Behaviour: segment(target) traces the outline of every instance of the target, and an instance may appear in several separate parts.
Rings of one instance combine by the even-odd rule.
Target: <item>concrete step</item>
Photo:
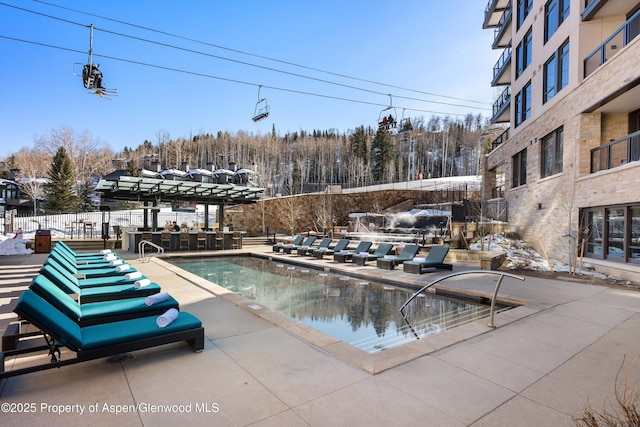
[[[69,246],[73,250],[79,252],[97,252],[105,248],[105,242],[100,239],[63,239],[63,242]],[[106,248],[111,249],[121,249],[121,240],[108,240],[106,243]],[[58,241],[54,239],[52,242],[52,246]]]

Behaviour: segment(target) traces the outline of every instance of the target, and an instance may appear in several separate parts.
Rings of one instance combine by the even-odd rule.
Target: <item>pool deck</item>
[[[180,272],[160,260],[139,262],[134,254],[118,252],[136,268],[158,283],[179,301],[182,309],[200,317],[205,328],[205,351],[195,354],[182,343],[140,351],[130,359],[116,363],[97,360],[6,379],[0,383],[0,402],[15,411],[25,403],[33,403],[34,413],[7,412],[3,404],[0,418],[2,425],[45,423],[52,426],[69,424],[138,426],[147,425],[282,426],[574,426],[573,417],[580,417],[588,404],[597,411],[614,402],[615,376],[622,367],[619,383],[625,378],[640,393],[640,292],[575,282],[528,277],[524,282],[506,278],[499,291],[502,298],[522,302],[523,306],[495,315],[495,329],[487,327],[487,318],[372,356],[247,301],[208,282]],[[16,317],[12,311],[16,301],[47,257],[47,253],[24,256],[0,256],[0,334]],[[270,246],[255,246],[235,253],[253,252],[341,272],[420,285],[450,273],[442,270],[421,275],[377,269],[373,264],[364,267],[290,255],[273,255]],[[449,279],[442,285],[464,292],[491,295],[498,276],[462,276]],[[453,271],[479,269],[478,265],[457,261]],[[184,405],[163,413],[160,405]],[[14,361],[8,360],[5,367],[11,369]]]

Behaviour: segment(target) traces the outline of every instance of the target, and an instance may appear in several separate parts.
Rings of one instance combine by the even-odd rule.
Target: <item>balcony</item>
[[[511,65],[512,49],[510,44],[505,49],[497,63],[494,65],[493,72],[493,79],[491,85],[494,86],[499,86],[509,84],[511,79]]]
[[[601,66],[621,49],[631,42],[640,32],[640,9],[599,46],[584,59],[584,76],[585,78]]]
[[[593,19],[615,16],[625,15],[631,11],[632,6],[628,0],[584,0],[585,7],[581,15],[583,21],[589,21]]]
[[[509,6],[502,14],[500,20],[494,30],[494,41],[492,47],[494,49],[502,48],[506,48],[511,42],[511,35],[512,9],[509,4]]]
[[[496,149],[503,144],[509,139],[510,129],[511,128],[508,128],[498,136],[495,140],[491,142],[491,149],[492,151]]]
[[[631,134],[613,141],[607,144],[591,150],[591,173],[595,173],[600,171],[614,168],[635,161],[640,161],[640,130]]]
[[[508,8],[510,8],[510,0],[489,0],[489,1],[485,9],[483,28],[484,29],[492,28],[497,26],[500,19],[504,11]]]
[[[510,121],[510,107],[511,99],[510,86],[509,84],[494,103],[492,110],[493,114],[492,116],[491,123],[501,123]]]

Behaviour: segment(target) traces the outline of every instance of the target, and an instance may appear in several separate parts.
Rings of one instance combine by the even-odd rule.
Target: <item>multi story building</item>
[[[492,151],[485,159],[484,199],[503,198],[507,201],[510,228],[535,247],[571,265],[578,265],[582,262],[606,274],[636,280],[640,277],[640,36],[640,2],[636,0],[489,0],[485,13],[483,27],[494,31],[493,49],[499,49],[501,53],[494,69],[492,85],[502,91],[493,107],[492,124],[504,124],[505,130],[492,144]]]

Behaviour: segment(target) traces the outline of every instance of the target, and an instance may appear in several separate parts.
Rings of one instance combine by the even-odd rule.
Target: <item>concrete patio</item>
[[[495,315],[496,329],[487,328],[487,318],[372,356],[264,308],[256,309],[248,301],[209,282],[181,272],[161,260],[139,262],[134,254],[118,253],[139,270],[157,282],[180,302],[181,309],[199,316],[205,328],[206,343],[204,352],[194,354],[183,343],[136,352],[130,359],[115,363],[98,360],[11,378],[0,383],[3,425],[46,423],[50,425],[124,425],[311,426],[572,426],[588,404],[597,411],[614,402],[616,373],[623,367],[619,384],[628,372],[627,382],[640,392],[640,292],[573,282],[527,277],[525,282],[504,279],[499,296],[523,302],[520,307]],[[11,311],[48,254],[0,257],[0,333],[17,317]],[[332,261],[284,255],[280,258],[364,276],[421,284],[449,273],[445,271],[417,276],[398,270],[380,270],[372,266],[338,265]],[[442,285],[465,292],[492,294],[497,276],[459,276]],[[256,246],[250,251],[274,257],[269,246]],[[477,265],[457,262],[453,270],[478,269]],[[6,369],[14,368],[12,360],[6,360]]]

